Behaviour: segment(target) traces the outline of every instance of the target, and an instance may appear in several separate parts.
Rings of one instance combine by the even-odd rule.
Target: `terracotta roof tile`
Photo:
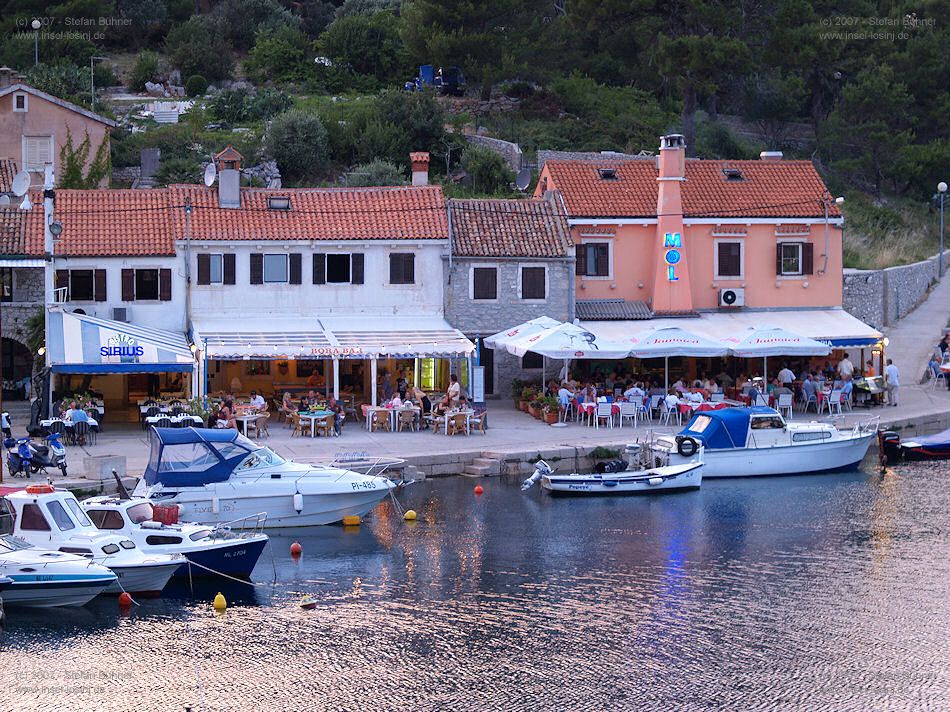
[[[495,257],[564,257],[572,244],[566,217],[557,213],[551,201],[542,199],[516,200],[472,200],[449,200],[449,207],[452,213],[453,249],[456,254],[462,256]]]
[[[0,211],[0,255],[9,256],[19,256],[25,254],[25,232],[29,213],[20,210],[15,207],[2,207]]]
[[[173,206],[182,206],[189,200],[194,207],[191,220],[192,240],[384,240],[397,239],[432,240],[447,239],[448,233],[445,199],[439,186],[308,189],[241,189],[241,209],[218,208],[216,188],[188,185],[175,185],[170,188]],[[291,197],[291,209],[285,211],[268,209],[267,196]],[[177,209],[172,212],[176,237],[179,241],[185,237],[184,210]]]
[[[17,166],[14,159],[6,158],[0,158],[0,193],[8,193],[12,191],[12,181],[17,172]]]
[[[824,215],[821,200],[828,190],[813,165],[807,161],[743,161],[687,160],[682,191],[683,210],[685,217],[820,217]],[[599,162],[549,161],[545,167],[552,179],[552,187],[562,193],[569,217],[656,217],[658,170],[654,161],[603,161]],[[612,167],[616,172],[616,180],[602,180],[597,168]],[[723,171],[726,167],[741,170],[742,180],[728,181]],[[829,216],[838,217],[842,213],[832,203]]]

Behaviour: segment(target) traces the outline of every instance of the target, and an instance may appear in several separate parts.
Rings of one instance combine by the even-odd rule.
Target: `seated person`
[[[752,383],[749,388],[747,394],[750,399],[750,405],[754,406],[757,405],[761,405],[767,402],[755,383]]]
[[[843,401],[846,400],[850,401],[852,397],[853,391],[853,381],[851,376],[844,376],[841,386]]]
[[[709,394],[717,393],[721,393],[721,388],[717,382],[713,378],[709,378],[704,381],[703,387]]]
[[[559,403],[562,409],[566,409],[570,403],[574,396],[573,392],[569,388],[566,383],[561,385],[561,386],[557,393]]]
[[[265,400],[262,395],[258,394],[257,390],[252,390],[250,393],[250,398],[249,405],[257,410],[262,411],[267,409],[267,405]]]
[[[281,410],[285,415],[289,415],[292,412],[296,410],[293,404],[292,399],[290,392],[285,392],[282,401],[281,406]]]
[[[394,408],[398,408],[402,407],[403,403],[399,393],[397,390],[394,394],[388,405]]]
[[[675,389],[670,389],[664,399],[664,403],[665,407],[669,410],[674,410],[679,406],[680,400],[676,393]]]
[[[331,397],[327,404],[327,410],[334,414],[334,430],[336,435],[340,435],[345,415],[343,407],[335,398]]]
[[[639,382],[630,385],[623,394],[627,399],[632,401],[637,400],[641,400],[645,394]]]
[[[457,406],[457,410],[462,411],[471,410],[471,404],[468,400],[465,395],[460,395],[459,400]]]
[[[308,390],[307,398],[308,402],[312,404],[316,404],[317,400],[317,396],[314,390]]]
[[[693,391],[686,395],[686,399],[691,403],[699,404],[703,403],[704,398],[702,393],[698,391]]]
[[[236,421],[234,416],[233,401],[229,399],[225,400],[220,409],[217,416],[217,427],[222,428],[232,428],[237,429]]]
[[[310,411],[310,401],[307,396],[302,397],[299,405],[297,409],[301,413]]]
[[[70,404],[70,408],[66,411],[65,420],[75,423],[78,422],[88,422],[88,416],[83,410],[79,408],[75,401]]]
[[[426,393],[417,387],[414,387],[412,393],[414,399],[420,406],[422,413],[426,414],[430,413],[432,408],[431,403]]]
[[[687,390],[683,379],[681,377],[673,384],[672,389],[678,393],[682,393]]]

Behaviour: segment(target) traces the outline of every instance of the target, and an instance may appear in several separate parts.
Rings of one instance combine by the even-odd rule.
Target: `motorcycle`
[[[60,440],[60,433],[51,433],[45,439],[48,445],[40,445],[35,443],[28,437],[16,439],[8,438],[3,441],[7,451],[7,460],[8,468],[12,476],[23,476],[29,478],[31,474],[41,472],[45,473],[47,468],[54,467],[60,469],[63,475],[67,475],[66,449]]]

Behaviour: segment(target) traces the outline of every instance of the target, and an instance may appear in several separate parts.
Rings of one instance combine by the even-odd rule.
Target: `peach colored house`
[[[0,68],[0,158],[8,158],[31,173],[33,186],[42,186],[44,165],[53,163],[56,176],[60,175],[60,153],[65,143],[68,129],[75,147],[84,140],[87,131],[90,138],[91,148],[86,167],[94,160],[96,152],[102,142],[108,147],[111,129],[116,126],[115,122],[81,107],[48,94],[19,81],[19,76],[7,68]],[[105,177],[100,187],[108,187],[108,177]]]
[[[760,161],[687,160],[682,135],[663,136],[658,156],[632,160],[610,159],[548,161],[542,169],[536,193],[559,192],[577,249],[576,310],[579,319],[592,322],[617,321],[613,329],[587,327],[609,336],[666,325],[664,317],[694,317],[678,324],[720,337],[737,325],[762,321],[790,328],[794,309],[805,324],[822,322],[830,333],[804,334],[831,340],[838,332],[836,324],[857,334],[868,329],[842,311],[842,215],[815,168],[809,161],[783,160],[780,153],[763,153]],[[870,330],[863,339],[869,343],[876,337]],[[824,313],[810,320],[803,312]],[[775,312],[766,318],[757,312]]]

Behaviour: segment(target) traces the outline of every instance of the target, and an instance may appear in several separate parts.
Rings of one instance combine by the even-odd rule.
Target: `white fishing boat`
[[[535,465],[535,473],[521,486],[524,491],[536,482],[540,483],[541,488],[553,494],[569,494],[574,495],[589,494],[610,495],[633,494],[648,494],[698,489],[701,485],[704,464],[698,459],[682,464],[645,469],[639,469],[627,471],[597,472],[589,474],[556,474],[544,460],[539,460]]]
[[[39,549],[21,539],[6,535],[0,537],[0,576],[9,579],[2,592],[4,604],[8,606],[37,607],[82,606],[114,584],[118,578],[113,572],[106,568],[78,555]]]
[[[219,525],[234,520],[249,520],[261,511],[267,513],[267,527],[296,527],[330,524],[352,515],[362,516],[372,509],[397,486],[382,473],[401,460],[381,458],[351,462],[346,466],[301,464],[286,460],[268,448],[253,442],[232,429],[152,428],[150,461],[132,494],[154,502],[179,504],[182,521]],[[353,471],[357,466],[366,472]]]
[[[109,593],[129,592],[145,595],[157,595],[165,586],[176,570],[185,560],[181,555],[144,554],[130,538],[102,532],[94,526],[70,491],[44,484],[29,486],[22,490],[6,494],[4,498],[14,514],[13,534],[39,548],[74,554],[84,557],[111,570],[118,578],[104,592]]]
[[[789,423],[775,410],[762,406],[710,410],[696,414],[678,435],[655,435],[644,446],[644,454],[655,466],[676,465],[688,462],[699,448],[704,451],[704,478],[716,478],[821,473],[855,469],[863,459],[877,432],[878,418],[873,417],[847,428],[840,429],[832,422],[812,422]]]

